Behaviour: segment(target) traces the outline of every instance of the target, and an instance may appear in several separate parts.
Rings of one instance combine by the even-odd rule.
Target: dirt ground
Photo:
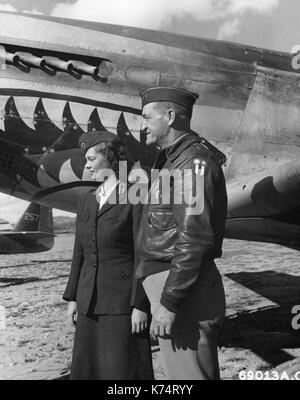
[[[300,303],[300,265],[298,252],[269,244],[262,244],[240,241],[226,240],[224,244],[224,254],[218,265],[223,277],[225,287],[227,304],[227,314],[219,342],[219,358],[222,379],[236,380],[240,371],[265,371],[300,356],[300,330],[293,330],[291,324],[293,316],[291,310],[293,306]],[[66,318],[66,304],[62,298],[70,267],[74,235],[70,234],[57,235],[54,248],[46,253],[21,255],[1,255],[0,268],[0,305],[4,305],[6,312],[6,330],[0,330],[0,380],[47,380],[62,376],[69,371],[74,330],[69,324]],[[163,380],[164,374],[158,346],[152,348],[152,352],[156,379]]]

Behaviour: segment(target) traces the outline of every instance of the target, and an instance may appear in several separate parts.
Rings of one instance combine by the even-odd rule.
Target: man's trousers
[[[225,295],[222,280],[214,262],[210,262],[205,267],[205,269],[193,287],[188,297],[184,299],[177,314],[170,338],[164,339],[158,338],[166,375],[166,378],[172,380],[197,380],[220,379],[217,349],[217,339],[218,331],[223,321],[225,313]],[[145,277],[143,283],[144,288],[151,304],[151,313],[153,314],[156,309],[160,304],[160,299],[169,271],[165,271]]]

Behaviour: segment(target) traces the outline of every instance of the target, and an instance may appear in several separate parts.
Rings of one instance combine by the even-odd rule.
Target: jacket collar
[[[196,134],[191,132],[187,132],[179,137],[175,142],[175,143],[165,149],[166,151],[166,157],[171,161],[172,161],[180,155],[184,149],[194,142],[199,142],[200,140],[199,136]]]
[[[170,146],[160,151],[158,155],[154,166],[160,169],[164,165],[165,161],[170,160],[168,161],[172,162],[181,154],[183,150],[195,142],[198,142],[202,139],[195,133],[190,131],[182,135]]]

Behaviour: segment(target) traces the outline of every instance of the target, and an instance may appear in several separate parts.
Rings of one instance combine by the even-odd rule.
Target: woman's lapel
[[[116,188],[115,188],[108,198],[106,202],[102,205],[101,209],[99,211],[99,204],[97,200],[98,209],[97,212],[97,216],[99,217],[111,209],[117,202],[117,192]]]
[[[94,222],[96,220],[99,206],[99,204],[96,198],[96,192],[92,192],[92,194],[89,198],[89,209],[91,218]]]
[[[99,205],[97,202],[98,206],[98,211],[97,216],[99,217],[103,215],[103,214],[107,212],[113,207],[114,207],[114,204],[111,204],[107,202],[101,207],[100,211],[99,209]]]
[[[126,204],[127,198],[127,197],[126,193],[119,193],[118,186],[117,186],[103,205],[99,211],[99,203],[96,196],[96,192],[93,192],[93,196],[91,196],[90,210],[92,218],[94,220],[99,217],[106,213],[113,207],[117,204]]]

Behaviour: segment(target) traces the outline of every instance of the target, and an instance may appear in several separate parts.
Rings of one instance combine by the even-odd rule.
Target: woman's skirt
[[[75,380],[154,380],[153,374],[150,341],[148,333],[136,334],[131,333],[131,314],[113,315],[88,315],[78,314],[74,343],[70,379]]]

